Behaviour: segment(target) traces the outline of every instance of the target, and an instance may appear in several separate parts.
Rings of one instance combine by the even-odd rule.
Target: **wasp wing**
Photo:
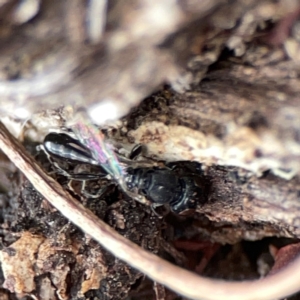
[[[91,151],[92,156],[94,160],[98,161],[101,166],[114,178],[122,185],[123,181],[124,170],[121,165],[115,153],[110,145],[105,142],[104,136],[100,130],[94,126],[90,124],[85,124],[84,122],[78,121],[72,128],[75,134],[81,143]]]

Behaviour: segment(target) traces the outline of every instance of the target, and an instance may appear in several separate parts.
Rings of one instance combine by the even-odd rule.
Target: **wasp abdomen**
[[[49,133],[45,138],[43,144],[45,149],[50,155],[62,160],[69,160],[77,162],[97,165],[99,163],[93,159],[89,150],[83,146],[76,140],[66,134]]]

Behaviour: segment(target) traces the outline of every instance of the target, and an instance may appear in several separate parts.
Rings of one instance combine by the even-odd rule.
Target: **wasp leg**
[[[68,172],[67,172],[63,169],[60,167],[58,163],[54,161],[45,149],[43,145],[38,145],[36,148],[37,151],[43,151],[45,154],[50,163],[58,170],[56,171],[51,172],[48,174],[54,173],[58,173],[64,176],[68,177],[70,176]]]
[[[155,209],[157,206],[161,206],[156,204],[155,204],[146,199],[147,198],[143,196],[133,192],[128,191],[124,191],[127,195],[136,201],[144,205],[150,206],[150,207],[152,211],[159,219],[163,218],[163,216],[156,212]]]
[[[83,181],[81,189],[81,192],[85,197],[90,198],[98,198],[102,196],[107,190],[110,185],[108,185],[100,189],[99,190],[96,194],[92,194],[86,191],[85,186],[86,188],[86,181]]]
[[[165,216],[163,215],[161,215],[155,210],[156,206],[155,204],[151,204],[151,206],[150,206],[153,213],[160,219],[161,219]]]
[[[65,170],[63,175],[64,175],[70,179],[69,183],[68,184],[68,188],[74,191],[71,184],[72,184],[72,181],[82,181],[81,191],[81,195],[82,194],[88,198],[97,198],[101,196],[105,191],[106,187],[99,190],[96,194],[92,194],[86,191],[86,182],[91,180],[104,179],[110,180],[111,178],[111,176],[106,174],[106,175],[101,174],[97,174],[79,173],[77,174],[67,173]]]
[[[143,196],[133,192],[126,190],[123,191],[128,195],[128,196],[132,198],[136,201],[142,204],[150,206],[153,204]]]
[[[98,192],[97,195],[95,195],[88,193],[85,189],[86,185],[86,181],[89,181],[87,180],[79,180],[82,181],[81,189],[80,190],[80,194],[81,194],[88,198],[97,198],[98,196]],[[75,191],[72,185],[73,181],[80,181],[75,179],[74,179],[71,177],[69,177],[70,179],[67,185],[68,189],[76,193],[77,194],[79,193]]]
[[[125,182],[122,178],[119,178],[119,180],[117,180],[117,182],[119,186],[123,191],[125,194],[132,198],[136,201],[141,203],[145,205],[151,205],[152,203],[148,200],[147,200],[145,196],[140,195],[136,189],[132,189],[133,191],[128,190],[127,186]]]

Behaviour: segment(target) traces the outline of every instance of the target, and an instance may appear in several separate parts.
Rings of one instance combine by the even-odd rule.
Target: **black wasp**
[[[104,141],[102,133],[97,129],[93,127],[78,123],[72,129],[74,137],[69,134],[63,133],[49,133],[45,138],[43,144],[43,148],[48,155],[57,159],[62,160],[99,166],[103,171],[96,175],[92,174],[69,174],[62,170],[65,175],[78,180],[89,180],[104,177],[111,179],[118,184],[127,195],[142,203],[156,206],[168,204],[173,212],[180,213],[186,210],[195,208],[197,203],[203,203],[205,200],[206,190],[203,180],[203,175],[201,169],[201,165],[195,162],[179,162],[167,163],[162,167],[155,166],[132,160],[118,155],[111,145]]]

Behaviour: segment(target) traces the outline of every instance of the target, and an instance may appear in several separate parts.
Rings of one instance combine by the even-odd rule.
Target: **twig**
[[[221,299],[226,300],[245,300],[256,299],[267,300],[277,298],[282,298],[299,290],[300,266],[300,259],[298,259],[291,265],[282,271],[274,275],[261,280],[238,282],[227,282],[219,280],[214,280],[201,277],[175,266],[168,262],[142,249],[138,246],[120,235],[74,199],[55,181],[43,172],[36,162],[27,154],[23,146],[10,134],[2,123],[0,123],[0,147],[3,151],[11,160],[26,176],[40,193],[69,220],[79,227],[86,233],[90,235],[104,247],[116,256],[147,275],[154,280],[168,287],[174,291],[192,299],[213,300]]]

